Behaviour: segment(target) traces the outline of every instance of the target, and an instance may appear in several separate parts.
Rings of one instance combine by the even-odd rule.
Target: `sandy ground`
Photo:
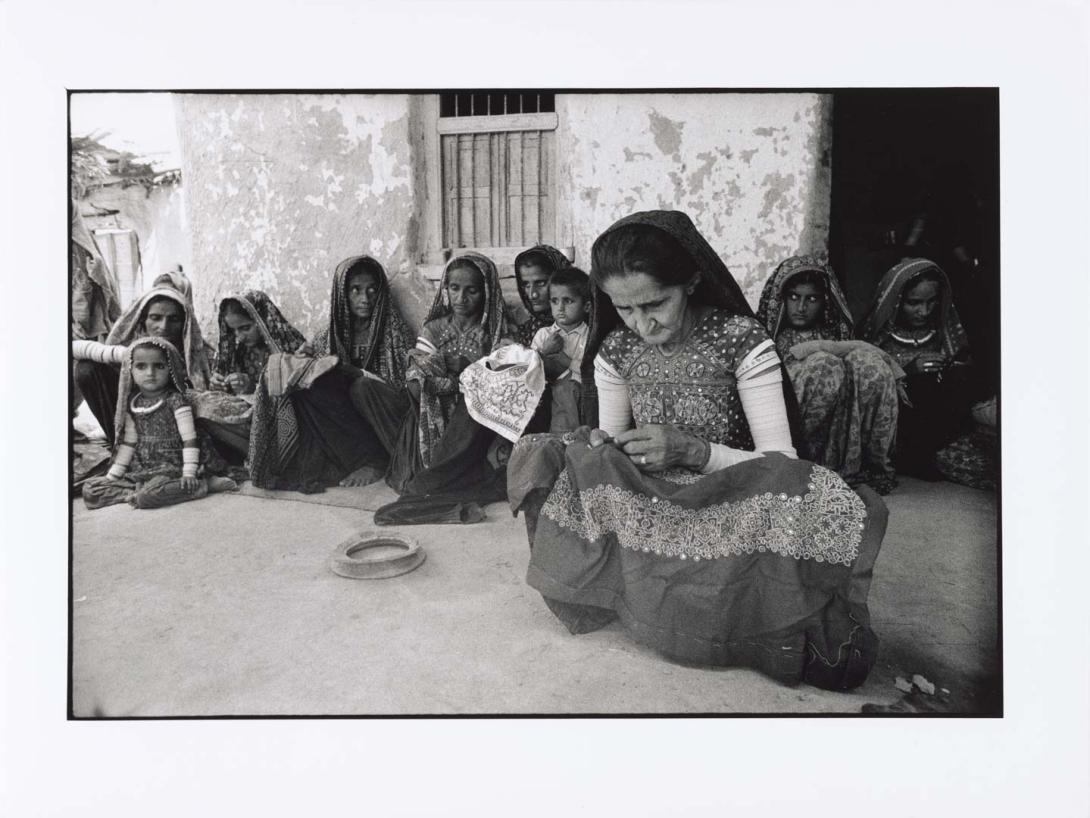
[[[529,554],[523,525],[502,503],[487,507],[488,520],[476,525],[405,527],[427,552],[425,564],[410,574],[383,581],[346,580],[330,572],[327,561],[338,542],[371,526],[373,509],[395,497],[385,486],[331,490],[322,499],[356,508],[225,494],[153,512],[117,506],[92,512],[73,502],[73,713],[76,717],[355,714],[859,713],[866,703],[913,711],[994,713],[998,707],[996,496],[949,483],[924,483],[906,478],[888,499],[891,519],[872,585],[871,614],[882,645],[879,660],[866,684],[852,693],[830,693],[808,686],[786,687],[749,670],[693,668],[672,663],[630,641],[616,625],[586,636],[570,636],[524,581]],[[902,693],[894,681],[918,674],[936,685],[935,695]]]

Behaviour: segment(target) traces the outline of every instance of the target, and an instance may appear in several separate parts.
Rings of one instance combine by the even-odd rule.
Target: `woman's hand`
[[[181,477],[180,482],[181,488],[188,493],[192,494],[192,493],[196,492],[199,486],[199,479],[196,477]]]
[[[220,391],[225,392],[229,391],[229,388],[227,380],[221,373],[214,372],[210,380],[210,389],[213,391]]]
[[[471,363],[467,357],[451,352],[447,352],[442,354],[444,363],[447,372],[453,375],[458,375]]]
[[[805,360],[808,356],[823,350],[823,341],[806,341],[800,342],[790,347],[789,351],[792,357],[799,361]]]
[[[247,373],[233,373],[227,376],[226,380],[233,393],[237,395],[248,394],[253,391],[253,385],[252,380]]]
[[[615,437],[614,442],[643,472],[657,472],[676,466],[695,469],[703,465],[706,453],[706,443],[669,425],[646,425],[633,430],[622,432]]]
[[[295,352],[295,355],[310,357],[315,357],[315,350],[309,341],[304,341]]]
[[[925,352],[920,354],[905,367],[905,370],[910,373],[925,374],[938,374],[945,368],[946,362],[946,357],[941,353]]]
[[[590,431],[588,441],[590,448],[596,448],[606,444],[614,442],[612,437],[607,433],[601,429],[595,428]]]

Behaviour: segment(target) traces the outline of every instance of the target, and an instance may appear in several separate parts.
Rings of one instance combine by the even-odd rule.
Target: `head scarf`
[[[192,283],[182,271],[178,270],[160,274],[152,282],[152,287],[171,287],[179,292],[192,304]]]
[[[761,296],[757,313],[757,318],[774,339],[779,333],[784,314],[785,294],[793,278],[804,272],[813,272],[819,274],[823,282],[825,301],[824,310],[819,322],[821,337],[827,340],[849,340],[852,336],[852,318],[843,293],[831,267],[813,256],[794,256],[782,262],[776,269],[766,283]]]
[[[255,323],[270,353],[282,352],[294,353],[306,340],[285,318],[265,292],[258,290],[250,290],[241,294],[224,297],[221,301],[218,313],[219,338],[215,364],[216,371],[224,376],[244,368],[245,345],[239,343],[236,335],[225,322],[231,302],[239,306]]]
[[[539,244],[518,254],[514,261],[514,271],[519,296],[525,308],[529,314],[528,331],[531,338],[537,330],[552,323],[552,317],[539,318],[532,308],[530,301],[524,290],[524,284],[520,270],[522,266],[538,263],[531,257],[537,255],[544,256],[546,263],[543,267],[550,273],[569,267],[571,263],[561,251],[549,245]]]
[[[144,336],[136,339],[131,343],[126,351],[119,380],[119,391],[115,419],[115,440],[120,444],[124,439],[124,428],[131,400],[137,388],[132,377],[133,356],[136,349],[150,346],[157,347],[166,353],[170,384],[176,392],[184,395],[186,391],[186,371],[184,362],[176,347],[163,337]]]
[[[635,224],[653,227],[670,235],[690,254],[701,274],[699,282],[691,298],[695,303],[724,308],[735,314],[752,317],[753,313],[739,286],[722,260],[699,232],[687,214],[677,211],[647,211],[633,214],[617,221],[599,236],[592,249],[591,300],[588,335],[582,366],[584,417],[593,425],[597,423],[597,392],[594,386],[594,360],[606,336],[622,322],[609,297],[594,284],[595,272],[600,266],[600,244],[604,236],[624,226]]]
[[[447,283],[451,268],[460,261],[469,261],[478,271],[483,279],[485,298],[480,322],[490,340],[490,349],[497,348],[499,341],[508,334],[503,298],[497,269],[492,260],[478,253],[469,252],[452,258],[447,264],[433,303],[425,319],[425,323],[451,314]]]
[[[106,343],[113,345],[128,345],[136,338],[145,335],[143,316],[144,310],[151,301],[160,297],[168,298],[176,303],[183,309],[185,317],[182,335],[183,343],[182,353],[189,378],[194,388],[201,390],[207,389],[211,371],[199,325],[195,319],[192,303],[183,292],[172,286],[158,285],[147,291],[122,314],[109,333]]]
[[[347,292],[348,275],[358,263],[365,263],[364,269],[376,276],[379,293],[371,315],[365,346],[366,350],[362,368],[377,374],[389,383],[400,384],[404,382],[408,352],[412,345],[413,336],[391,299],[387,275],[383,266],[375,259],[365,254],[344,259],[335,269],[331,289],[329,328],[317,352],[336,355],[344,362],[349,363],[353,358],[353,319]]]
[[[862,338],[879,347],[889,336],[899,313],[904,290],[923,272],[934,272],[940,281],[939,310],[936,326],[942,336],[943,348],[948,357],[955,360],[963,356],[968,350],[968,340],[953,303],[951,286],[945,272],[932,261],[921,258],[909,258],[901,261],[887,272],[879,283],[874,302],[862,325]]]

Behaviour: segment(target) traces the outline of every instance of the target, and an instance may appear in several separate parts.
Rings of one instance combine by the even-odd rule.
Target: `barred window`
[[[442,244],[447,248],[524,247],[540,243],[554,243],[556,230],[555,197],[555,133],[557,126],[554,94],[536,91],[441,93],[438,122],[442,200]]]

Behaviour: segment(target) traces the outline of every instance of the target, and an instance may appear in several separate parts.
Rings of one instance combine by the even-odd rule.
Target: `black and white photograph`
[[[71,716],[856,713],[1002,715],[996,489],[1000,478],[998,89],[650,92],[646,91],[473,90],[397,93],[72,93],[73,574]]]
[[[0,571],[0,814],[18,816],[273,815],[474,816],[804,814],[1079,816],[1090,810],[1090,622],[1083,587],[1090,571],[1087,366],[1090,269],[1077,247],[1090,216],[1090,2],[1049,0],[1030,6],[949,0],[905,4],[435,0],[153,4],[5,1],[0,6],[0,218],[6,265],[0,336],[3,420]]]

